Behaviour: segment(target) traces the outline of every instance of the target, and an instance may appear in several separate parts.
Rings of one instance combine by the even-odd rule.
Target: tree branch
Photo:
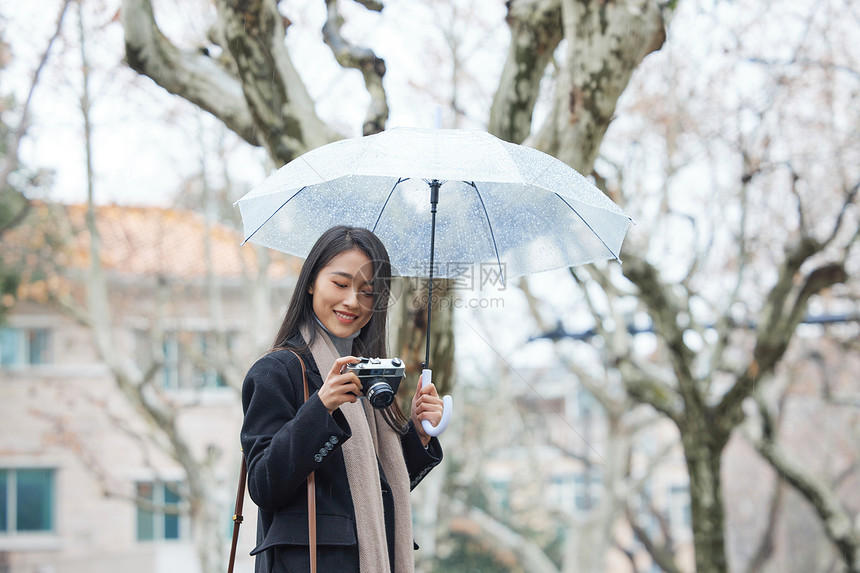
[[[512,558],[525,569],[533,573],[558,573],[558,569],[539,547],[526,537],[521,535],[493,518],[488,514],[475,507],[470,507],[459,501],[452,501],[451,508],[454,514],[451,518],[449,524],[449,530],[453,533],[467,536],[480,542],[490,541],[490,553],[504,562],[510,562]]]
[[[796,460],[776,443],[775,437],[768,432],[762,431],[759,436],[746,436],[760,454],[773,466],[782,480],[793,486],[813,507],[821,520],[828,538],[834,543],[850,571],[854,573],[860,572],[860,531],[852,522],[852,518],[833,491],[810,472],[804,464]],[[759,409],[766,426],[770,417],[766,407],[759,401]]]
[[[700,412],[704,410],[704,402],[695,382],[692,363],[696,357],[683,340],[683,330],[677,323],[677,316],[683,310],[679,302],[675,300],[668,285],[663,284],[659,277],[658,272],[650,263],[629,252],[625,258],[624,273],[627,278],[638,287],[640,298],[645,305],[653,321],[655,331],[665,342],[671,363],[678,382],[678,392],[688,407],[693,407]]]
[[[778,516],[782,506],[782,502],[784,495],[784,489],[781,482],[777,482],[769,506],[767,525],[757,548],[746,569],[747,573],[756,573],[763,570],[764,566],[773,554],[775,549],[775,541],[774,539],[777,527]]]
[[[374,11],[379,12],[383,10],[384,6],[382,3],[376,0],[353,0],[358,4],[363,6],[370,11]]]
[[[801,265],[821,248],[819,243],[803,238],[790,249],[780,270],[779,278],[769,294],[763,312],[764,317],[757,331],[757,338],[750,364],[732,387],[723,397],[716,410],[719,419],[724,420],[732,427],[743,419],[742,402],[751,395],[758,380],[770,374],[785,353],[798,325],[802,320],[810,298],[825,289],[847,280],[847,273],[843,264],[825,264],[809,272],[799,287],[792,289],[793,280]]]
[[[218,61],[197,50],[180,50],[165,37],[155,22],[151,0],[123,0],[121,14],[125,37],[126,57],[127,64],[137,72],[148,77],[169,92],[183,98],[214,115],[243,139],[254,146],[260,145],[252,118],[237,78],[229,73]]]
[[[276,0],[217,0],[216,5],[223,34],[237,67],[240,83],[258,135],[271,158],[278,164],[287,163],[300,154],[340,138],[337,134],[317,117],[313,102],[293,65],[284,42],[285,31],[283,18],[278,11]]]
[[[670,544],[659,545],[650,537],[645,529],[639,525],[628,505],[626,512],[627,514],[627,520],[636,536],[657,565],[666,573],[680,573],[680,569],[676,566],[672,549]],[[668,533],[668,525],[662,517],[652,510],[652,513],[658,520],[664,533]]]
[[[488,131],[500,138],[515,143],[522,143],[531,132],[532,117],[544,72],[563,36],[560,0],[511,0],[507,3],[508,9],[507,22],[510,29],[511,39],[507,57],[491,107],[488,125]]]
[[[753,169],[744,153],[745,174],[742,178],[740,194],[740,219],[735,242],[737,246],[737,264],[736,277],[732,291],[724,305],[725,310],[719,314],[714,326],[717,337],[712,349],[709,368],[709,372],[714,373],[725,368],[725,352],[728,347],[730,337],[735,325],[735,321],[731,315],[732,308],[739,299],[750,257],[748,246],[747,226],[749,190],[750,183],[754,176]]]
[[[387,122],[389,110],[386,93],[382,82],[386,69],[384,60],[377,57],[371,49],[355,46],[346,41],[341,32],[343,19],[338,9],[338,0],[326,0],[327,12],[327,18],[322,30],[324,42],[329,46],[339,64],[343,67],[356,69],[360,71],[364,78],[366,88],[371,97],[371,102],[366,115],[363,126],[363,135],[369,135],[383,131]]]

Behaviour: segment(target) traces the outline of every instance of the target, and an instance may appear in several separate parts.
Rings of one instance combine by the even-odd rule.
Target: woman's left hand
[[[425,447],[429,444],[431,437],[424,432],[421,422],[423,420],[428,420],[434,427],[438,425],[442,417],[443,409],[443,402],[438,393],[434,384],[422,385],[422,380],[423,376],[419,376],[417,389],[412,401],[411,412],[411,418],[422,442]]]

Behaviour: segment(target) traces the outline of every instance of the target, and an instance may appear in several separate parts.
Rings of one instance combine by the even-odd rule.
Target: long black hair
[[[330,228],[319,237],[311,249],[299,274],[295,288],[280,328],[274,340],[272,349],[291,347],[296,350],[306,350],[313,342],[317,335],[317,323],[313,309],[312,295],[308,292],[315,282],[320,271],[335,257],[342,253],[357,249],[364,253],[371,261],[373,275],[373,311],[370,319],[353,342],[353,353],[358,356],[373,357],[386,357],[388,353],[387,342],[387,317],[390,300],[391,270],[389,255],[381,240],[368,229],[341,225]],[[396,401],[382,412],[386,421],[392,428],[401,433],[405,432],[408,421]],[[305,341],[305,346],[297,348],[293,339],[300,334],[303,325],[310,333],[310,340]]]

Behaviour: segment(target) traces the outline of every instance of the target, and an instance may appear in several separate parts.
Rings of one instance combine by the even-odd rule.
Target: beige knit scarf
[[[413,536],[410,499],[410,482],[403,455],[400,435],[388,426],[379,411],[373,408],[365,398],[353,403],[345,403],[340,408],[350,426],[352,436],[342,447],[355,514],[361,573],[387,573],[390,568],[379,473],[377,459],[382,467],[393,494],[395,519],[395,564],[394,573],[414,573]],[[317,328],[317,335],[310,349],[323,380],[339,355],[326,332]],[[303,329],[302,334],[309,341],[309,331]]]

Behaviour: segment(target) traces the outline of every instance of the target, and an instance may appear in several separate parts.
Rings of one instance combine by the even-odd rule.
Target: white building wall
[[[97,358],[88,329],[40,305],[19,304],[6,326],[51,328],[51,365],[0,371],[0,468],[55,468],[53,531],[49,533],[17,534],[0,532],[0,570],[4,573],[198,573],[199,565],[186,518],[183,522],[184,530],[180,541],[138,541],[136,533],[136,508],[131,497],[136,479],[152,479],[158,473],[167,478],[182,478],[182,473],[177,464],[145,441],[147,429]],[[217,457],[223,495],[211,502],[219,504],[224,518],[224,545],[226,558],[240,459],[239,433],[242,417],[240,398],[233,388],[218,389],[174,395],[175,403],[187,405],[180,423],[183,434],[189,437],[199,457],[208,451]],[[247,554],[253,546],[256,517],[253,504],[246,497],[246,518],[239,547],[236,571],[252,571],[253,561]],[[131,333],[120,333],[123,339],[132,339]]]

